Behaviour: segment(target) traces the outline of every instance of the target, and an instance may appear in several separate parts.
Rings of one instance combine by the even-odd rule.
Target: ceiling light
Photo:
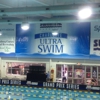
[[[0,37],[2,34],[2,32],[0,32]]]
[[[24,30],[28,30],[30,26],[29,25],[28,23],[23,23],[21,26],[22,29]]]
[[[53,34],[54,36],[59,34],[57,33],[59,32],[52,32],[52,36]]]
[[[81,9],[78,13],[78,15],[80,19],[84,19],[89,18],[92,14],[92,9],[89,7]]]

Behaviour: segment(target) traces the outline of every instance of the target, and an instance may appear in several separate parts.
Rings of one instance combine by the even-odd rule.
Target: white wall
[[[54,82],[56,79],[56,64],[74,64],[74,65],[78,63],[82,64],[83,65],[93,65],[97,66],[95,65],[99,66],[100,65],[100,61],[98,60],[88,60],[74,59],[76,60],[70,59],[41,59],[43,58],[39,59],[33,59],[29,58],[31,59],[25,58],[0,58],[0,62],[1,62],[0,66],[1,72],[1,77],[3,77],[7,76],[7,72],[6,73],[7,69],[6,62],[20,62],[35,63],[46,63],[46,72],[51,71],[49,70],[54,69]],[[7,77],[11,78],[14,77],[17,75],[12,75],[14,76],[11,75]],[[25,76],[17,76],[18,77],[22,77],[22,78]]]
[[[96,60],[82,59],[52,59],[52,62],[59,64],[78,64],[79,63],[83,65],[100,65],[100,60]]]

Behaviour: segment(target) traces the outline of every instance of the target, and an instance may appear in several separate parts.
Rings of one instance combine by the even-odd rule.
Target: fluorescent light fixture
[[[52,36],[53,34],[54,36],[58,35],[58,32],[54,31],[56,32],[52,32]]]
[[[0,37],[2,34],[2,32],[0,32]]]
[[[81,9],[78,13],[78,15],[80,19],[84,19],[89,18],[92,14],[92,9],[89,7],[88,7]]]
[[[23,23],[21,26],[22,29],[24,30],[28,30],[30,26],[29,25],[28,23]]]

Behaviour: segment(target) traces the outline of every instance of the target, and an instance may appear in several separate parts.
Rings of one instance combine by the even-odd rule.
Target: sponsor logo
[[[31,85],[31,81],[27,81],[26,85],[27,83],[27,85]]]
[[[27,83],[25,84],[30,85],[38,85],[38,82],[35,82],[27,81]]]
[[[38,85],[38,82],[33,82],[30,84],[34,85]]]
[[[86,89],[96,90],[100,90],[100,87],[95,86],[97,87],[93,86],[86,86]]]
[[[86,89],[91,89],[91,86],[86,86]]]
[[[91,87],[92,90],[100,90],[100,87]]]
[[[62,24],[60,23],[42,23],[41,25],[40,23],[40,28],[58,28],[62,27]]]

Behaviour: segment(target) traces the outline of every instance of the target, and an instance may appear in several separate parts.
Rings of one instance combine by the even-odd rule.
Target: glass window
[[[72,65],[69,65],[68,68],[68,77],[72,77],[73,72],[72,69]]]
[[[73,76],[74,81],[72,81],[76,84],[84,84],[85,71],[85,66],[81,65],[75,65],[74,68],[74,76],[73,74],[74,78]]]
[[[74,78],[84,78],[85,74],[84,76],[85,72],[84,74],[85,68],[86,67],[79,65],[75,65],[74,68]]]
[[[86,66],[86,78],[91,78],[91,66]]]
[[[56,71],[56,76],[57,78],[61,78],[61,65],[57,65],[56,69],[57,73]]]
[[[72,79],[68,79],[68,83],[72,84],[70,83],[72,83]]]
[[[29,71],[29,66],[45,66],[45,64],[37,63],[39,64],[33,63],[27,63],[13,62],[7,62],[7,74],[11,74],[22,75],[27,75],[27,74]]]

